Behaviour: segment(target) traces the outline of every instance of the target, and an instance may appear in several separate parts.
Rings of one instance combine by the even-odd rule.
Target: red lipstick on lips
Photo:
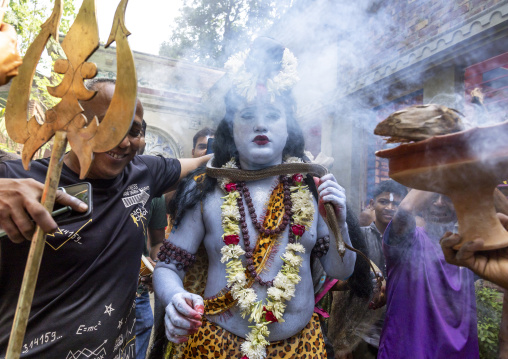
[[[270,142],[269,141],[268,137],[263,135],[259,135],[255,137],[253,141],[255,143],[258,145],[265,145]]]

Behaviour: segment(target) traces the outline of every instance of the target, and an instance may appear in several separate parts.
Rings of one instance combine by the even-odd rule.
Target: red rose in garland
[[[303,175],[301,174],[296,174],[292,176],[293,181],[296,183],[302,183],[303,181]]]
[[[232,183],[227,183],[225,186],[226,191],[229,192],[235,191],[237,190],[237,186],[236,183],[234,183],[230,182]]]
[[[239,242],[239,235],[226,235],[228,236],[224,236],[224,241],[226,245],[232,245],[230,244],[237,245]]]
[[[263,307],[263,309],[265,312],[265,320],[268,322],[278,322],[277,318],[275,316],[272,311],[267,311],[265,307]]]
[[[306,230],[304,225],[295,224],[291,227],[293,234],[297,236],[301,236],[305,233],[305,229]]]

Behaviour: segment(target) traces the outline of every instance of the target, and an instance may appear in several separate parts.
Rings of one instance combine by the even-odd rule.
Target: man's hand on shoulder
[[[213,157],[213,153],[208,155],[203,156],[196,158],[185,158],[179,159],[181,166],[181,170],[180,179],[184,178],[185,177],[192,171],[201,166],[203,166]]]
[[[24,239],[31,240],[35,227],[34,223],[40,226],[43,231],[47,233],[52,233],[57,229],[57,225],[49,213],[40,202],[44,187],[43,184],[32,179],[8,179],[2,178],[0,181],[0,226],[14,243],[21,243]],[[84,212],[87,210],[87,205],[76,198],[57,190],[56,201],[62,205],[69,206],[75,211]]]

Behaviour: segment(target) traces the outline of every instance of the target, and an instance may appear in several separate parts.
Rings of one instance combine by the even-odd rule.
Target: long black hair
[[[348,283],[350,291],[350,297],[356,296],[366,300],[372,295],[373,289],[372,281],[371,280],[370,263],[366,261],[363,257],[357,255],[353,273],[348,280]],[[355,214],[347,206],[347,217],[346,221],[348,226],[348,233],[353,247],[361,252],[368,257],[369,257],[368,245],[364,236],[360,228],[358,220]]]

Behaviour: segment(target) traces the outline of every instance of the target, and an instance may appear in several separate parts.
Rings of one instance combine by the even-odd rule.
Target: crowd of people
[[[302,132],[296,119],[292,88],[297,81],[296,60],[289,50],[271,38],[257,38],[247,52],[235,56],[226,64],[231,87],[225,96],[226,114],[215,130],[205,129],[195,134],[191,159],[172,159],[143,154],[146,129],[142,103],[138,100],[131,128],[121,143],[108,152],[97,153],[86,179],[93,187],[93,214],[87,220],[59,226],[40,203],[49,159],[33,161],[29,172],[24,170],[20,160],[8,160],[0,162],[0,226],[7,234],[0,239],[0,359],[5,356],[34,226],[39,225],[48,235],[22,349],[22,358],[146,358],[239,358],[243,359],[348,357],[361,358],[479,358],[474,287],[474,274],[508,289],[508,250],[482,251],[482,238],[465,244],[457,251],[452,248],[461,240],[456,233],[456,217],[452,202],[442,194],[409,190],[393,181],[378,183],[361,227],[346,203],[346,191],[330,173],[317,179],[309,165]],[[360,334],[362,343],[348,354],[334,352],[332,331],[321,332],[322,316],[335,323],[347,320],[317,307],[325,291],[348,291],[358,297],[363,312],[382,311],[380,318]],[[115,80],[99,79],[86,82],[87,89],[97,91],[93,99],[81,103],[85,117],[102,119],[113,97]],[[79,183],[80,164],[73,148],[64,156],[60,187]],[[15,56],[0,56],[0,86],[16,75],[20,60]],[[4,23],[0,29],[0,47],[16,54],[15,32]],[[55,201],[83,213],[87,204],[59,190]],[[154,275],[139,279],[140,255],[144,254],[155,267]],[[347,245],[362,249],[380,271],[370,272],[368,263],[353,251],[343,249],[338,237]],[[332,204],[338,232],[329,231],[324,204]],[[153,318],[149,292],[154,290],[157,307]],[[508,224],[508,216],[499,216],[503,224]],[[213,149],[213,156],[204,154]]]

